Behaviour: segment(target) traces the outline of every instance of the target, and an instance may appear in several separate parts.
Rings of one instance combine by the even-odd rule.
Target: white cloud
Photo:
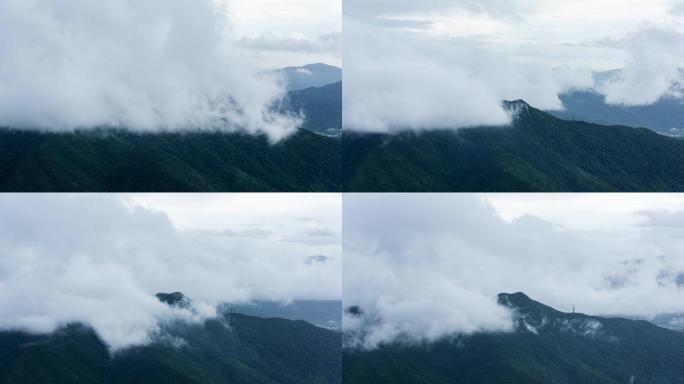
[[[515,1],[507,0],[430,0],[418,2],[404,1],[400,2],[389,0],[346,0],[343,12],[348,15],[352,15],[356,18],[373,19],[377,22],[383,23],[382,19],[386,19],[393,16],[412,15],[437,15],[457,11],[464,11],[469,13],[508,18],[516,15],[527,6],[529,0],[519,0]]]
[[[341,35],[342,0],[218,0],[226,3],[228,15],[240,15],[232,18],[236,40],[243,43],[246,41],[252,43],[243,53],[263,69],[273,69],[321,62],[341,66],[341,50],[330,43],[326,44],[323,40],[325,36]],[[285,46],[279,49],[275,48],[281,38]],[[287,38],[297,36],[297,42]],[[260,50],[260,45],[266,49]]]
[[[377,0],[369,2],[352,1],[344,8],[344,58],[345,64],[344,115],[345,127],[355,130],[389,132],[407,129],[457,128],[479,125],[500,125],[510,120],[500,105],[501,100],[522,99],[541,109],[558,109],[562,107],[557,95],[575,88],[588,88],[596,86],[591,76],[593,72],[625,68],[624,76],[609,87],[600,87],[610,102],[636,104],[650,103],[665,95],[679,95],[682,89],[673,85],[681,76],[677,72],[681,65],[681,23],[675,21],[676,9],[669,0],[642,1],[632,0],[574,0],[549,2],[540,0],[475,2],[470,0],[414,2],[395,2]],[[604,44],[618,39],[622,44]]]
[[[674,29],[655,27],[646,27],[634,33],[628,35],[613,44],[628,50],[630,59],[626,66],[615,76],[598,85],[598,90],[605,95],[607,103],[630,105],[642,105],[655,103],[664,96],[679,96],[684,79],[684,34]]]
[[[558,109],[562,107],[558,94],[574,85],[591,86],[590,71],[556,70],[544,64],[522,63],[509,60],[504,56],[480,47],[468,39],[429,37],[348,20],[345,22],[344,43],[345,79],[343,87],[343,111],[345,128],[362,131],[390,132],[411,129],[457,128],[482,125],[504,125],[510,122],[511,117],[501,104],[503,100],[524,99],[536,107],[548,109]]]
[[[639,228],[638,224],[643,221],[642,211],[671,209],[678,210],[684,210],[684,201],[679,194],[673,193],[669,194],[633,193],[568,193],[536,194],[534,200],[534,204],[530,204],[530,197],[526,194],[509,193],[499,194],[482,194],[481,196],[494,207],[502,218],[509,222],[526,215],[532,215],[557,224],[570,229],[581,231],[626,231]],[[586,219],[591,216],[591,220]]]
[[[104,195],[6,195],[0,198],[0,286],[0,329],[21,329],[33,332],[49,332],[69,322],[81,322],[91,325],[113,350],[148,342],[163,321],[174,318],[197,322],[213,314],[214,305],[226,301],[312,299],[332,299],[340,297],[340,244],[313,245],[283,242],[276,235],[293,235],[308,229],[292,217],[288,222],[276,214],[275,223],[260,220],[258,215],[226,219],[223,228],[235,230],[227,235],[201,229],[203,213],[196,213],[194,229],[178,230],[166,214],[156,209],[144,208],[121,196]],[[154,297],[154,293],[180,291],[194,300],[198,313],[167,307]],[[215,196],[187,196],[183,199],[195,206],[217,207]],[[307,263],[312,255],[326,256],[326,262]],[[251,223],[255,219],[269,229],[257,232]],[[335,220],[320,212],[315,220]],[[292,206],[307,205],[292,198]],[[154,201],[154,195],[147,195],[147,201]],[[271,230],[275,236],[266,235]]]
[[[675,0],[674,2],[673,0],[670,8],[670,12],[673,16],[678,17],[684,17],[684,1],[679,0]]]
[[[277,78],[263,73],[243,59],[239,49],[232,46],[231,30],[221,8],[211,0],[192,1],[188,0],[125,2],[110,0],[94,3],[81,0],[8,0],[0,3],[0,54],[3,64],[0,68],[0,126],[53,130],[60,130],[101,126],[124,126],[130,129],[145,131],[196,129],[242,130],[252,133],[262,132],[277,140],[293,132],[299,123],[299,118],[271,112],[271,107],[282,99],[285,92]]]
[[[237,43],[241,48],[263,51],[280,51],[303,52],[324,52],[332,54],[339,54],[342,45],[341,34],[337,33],[328,33],[313,39],[301,34],[293,34],[289,35],[277,34],[262,34],[255,36],[241,38]]]
[[[681,256],[684,251],[682,213],[663,212],[633,213],[642,216],[641,222],[633,228],[592,230],[572,229],[529,215],[524,215],[510,221],[504,220],[483,196],[450,194],[370,195],[344,196],[344,279],[344,306],[359,305],[366,313],[364,322],[347,314],[346,330],[361,336],[355,341],[366,347],[397,340],[428,341],[455,334],[482,331],[504,330],[510,327],[510,315],[495,304],[497,293],[522,291],[535,299],[564,311],[570,311],[573,305],[581,312],[598,315],[619,315],[649,318],[658,314],[684,311],[684,290],[679,285],[684,267]],[[517,201],[535,210],[536,196],[529,195]],[[616,199],[602,203],[620,205],[624,200]],[[557,205],[568,205],[563,197],[557,199]],[[582,205],[582,200],[570,200],[575,205]]]

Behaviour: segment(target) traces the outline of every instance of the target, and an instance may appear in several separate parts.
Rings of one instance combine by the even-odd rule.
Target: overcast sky
[[[267,134],[274,142],[294,132],[301,122],[301,116],[273,112],[286,95],[284,81],[270,70],[316,62],[340,64],[341,4],[338,0],[151,0],[143,2],[108,0],[93,2],[86,0],[7,0],[0,3],[0,126],[55,131],[103,127],[121,127],[140,131],[209,130],[242,131]]]
[[[360,305],[374,323],[364,325],[357,319],[346,317],[345,327],[349,330],[364,328],[368,333],[363,341],[369,347],[407,335],[416,340],[431,340],[453,333],[510,329],[510,315],[495,303],[497,293],[522,291],[534,299],[569,313],[573,305],[581,312],[596,315],[623,315],[649,319],[658,314],[684,312],[684,289],[680,287],[684,270],[684,198],[674,195],[561,195],[381,194],[360,194],[344,196],[343,215],[344,276],[343,281],[345,306]]]
[[[339,299],[341,295],[341,198],[337,195],[297,194],[121,195],[43,195],[13,194],[0,197],[0,329],[18,328],[38,332],[48,332],[68,322],[82,322],[92,325],[113,349],[146,342],[159,321],[170,316],[199,320],[212,314],[214,305],[227,301],[314,299]],[[173,310],[157,301],[154,293],[180,291],[194,300],[199,312],[196,316],[181,310]]]
[[[228,16],[234,28],[237,45],[245,49],[245,54],[249,55],[258,65],[267,68],[277,68],[321,62],[332,65],[341,66],[342,0],[216,0],[225,2]]]
[[[631,0],[560,0],[551,2],[540,0],[457,0],[453,1],[433,0],[418,2],[379,0],[347,0],[344,7],[345,121],[347,128],[377,131],[393,131],[409,128],[419,129],[503,124],[510,119],[500,106],[500,101],[522,98],[538,108],[551,109],[562,108],[557,95],[570,89],[594,87],[605,94],[608,102],[616,104],[641,105],[652,103],[665,96],[678,96],[681,92],[680,68],[684,67],[684,9],[682,1],[664,0],[643,1]],[[622,69],[622,74],[600,83],[594,83],[593,72]]]

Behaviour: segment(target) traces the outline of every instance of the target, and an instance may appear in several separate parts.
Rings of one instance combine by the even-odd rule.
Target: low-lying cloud
[[[95,2],[80,0],[8,0],[0,3],[0,126],[53,131],[107,127],[123,127],[137,131],[217,130],[265,133],[273,140],[281,139],[294,131],[301,121],[300,117],[274,112],[285,95],[281,78],[263,72],[244,60],[238,48],[232,46],[230,26],[221,5],[213,0],[183,0],[134,2],[110,0]]]
[[[496,303],[496,294],[504,292],[524,292],[534,299],[568,313],[575,305],[578,312],[600,315],[632,316],[649,319],[658,314],[684,312],[684,291],[681,284],[684,267],[681,256],[684,251],[682,213],[648,212],[635,230],[595,231],[572,230],[533,216],[522,216],[510,222],[503,220],[492,207],[477,195],[384,195],[349,195],[344,197],[344,269],[343,282],[345,307],[358,305],[364,315],[345,314],[344,326],[350,337],[350,346],[373,348],[388,342],[427,342],[454,335],[512,329],[511,314]],[[534,195],[526,203],[535,204]]]
[[[218,236],[214,232],[177,230],[164,213],[131,205],[123,197],[79,195],[4,195],[0,200],[0,330],[18,329],[38,333],[50,332],[67,323],[79,322],[92,326],[112,350],[148,343],[164,321],[173,319],[200,321],[214,315],[214,307],[221,302],[245,302],[253,300],[334,299],[340,297],[340,268],[335,247],[313,246],[284,242],[275,237],[240,235]],[[156,300],[155,293],[181,291],[193,300],[196,311],[170,307]],[[325,262],[306,263],[312,255],[331,255]],[[293,228],[284,231],[298,231]]]
[[[591,19],[578,11],[584,4],[571,1],[561,1],[553,6],[539,0],[478,2],[466,0],[401,4],[384,0],[375,0],[368,2],[351,1],[344,9],[344,51],[345,73],[343,112],[345,129],[378,132],[506,125],[512,118],[500,105],[503,100],[523,99],[535,107],[546,110],[559,110],[564,108],[558,96],[569,91],[593,88],[605,95],[608,104],[643,105],[654,103],[664,97],[682,97],[684,42],[681,22],[674,21],[680,16],[681,3],[673,3],[669,14],[666,0],[643,6],[643,16],[634,5],[626,4],[616,20],[610,20],[610,10],[616,9],[615,1],[585,2],[594,15]],[[622,69],[608,81],[594,82],[593,73]]]
[[[563,107],[558,95],[574,87],[587,88],[593,84],[590,70],[555,69],[543,64],[515,62],[502,55],[478,46],[476,42],[467,39],[429,36],[345,19],[344,45],[345,79],[343,87],[343,120],[346,129],[362,131],[393,132],[410,129],[423,129],[458,128],[485,125],[505,125],[511,122],[511,114],[502,107],[502,100],[523,99],[538,108],[557,110]]]

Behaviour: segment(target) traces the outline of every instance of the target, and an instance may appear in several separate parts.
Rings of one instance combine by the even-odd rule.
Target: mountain
[[[340,330],[342,318],[342,305],[341,301],[296,300],[288,303],[269,301],[256,301],[244,304],[226,304],[221,307],[223,311],[265,318],[283,318],[293,320],[301,320],[306,321],[317,326],[333,330]]]
[[[28,191],[45,192],[134,192],[138,191],[175,192],[201,191],[205,192],[316,191],[339,191],[341,187],[341,150],[339,137],[341,130],[341,83],[291,92],[285,105],[290,111],[301,112],[306,116],[303,127],[294,135],[274,145],[269,144],[267,137],[237,133],[205,132],[165,133],[138,133],[125,130],[110,130],[106,129],[57,133],[47,133],[0,128],[0,191],[24,192]]]
[[[291,91],[304,89],[312,87],[321,87],[330,84],[342,81],[342,68],[320,63],[315,64],[310,64],[298,67],[288,67],[280,69],[277,72],[283,75],[287,82],[287,89]]]
[[[560,98],[564,107],[564,111],[548,111],[554,115],[565,120],[579,120],[606,125],[622,125],[634,127],[644,127],[652,129],[662,134],[677,137],[684,137],[684,100],[672,97],[665,97],[650,105],[638,106],[610,105],[606,103],[603,95],[593,90],[583,90],[561,94]]]
[[[510,192],[545,191],[549,192],[628,191],[684,191],[684,141],[658,134],[648,129],[619,126],[604,126],[578,121],[563,120],[534,108],[522,101],[508,102],[508,108],[519,110],[511,126],[413,132],[408,131],[394,135],[345,132],[343,136],[343,187],[345,191],[456,191],[479,192],[493,191]]]
[[[427,345],[389,344],[374,350],[345,350],[343,354],[343,382],[351,384],[373,383],[492,384],[498,383],[517,384],[623,384],[627,383],[660,384],[680,383],[684,374],[684,335],[646,322],[615,318],[604,318],[575,313],[564,313],[532,300],[522,293],[499,295],[499,303],[510,308],[514,314],[514,328],[512,332],[480,333],[468,336],[455,336]]]
[[[341,383],[341,333],[314,326],[305,322],[280,319],[267,319],[228,313],[200,324],[192,324],[177,322],[163,325],[163,333],[149,345],[131,348],[111,354],[92,329],[80,324],[68,325],[49,335],[33,335],[21,332],[0,332],[0,384],[39,384],[84,383],[121,384],[125,383],[166,384],[256,383],[267,384],[303,383],[310,384]]]
[[[342,82],[338,82],[319,87],[315,87],[289,92],[288,109],[294,111],[302,111],[305,118],[301,128],[330,137],[340,137],[342,134]]]
[[[158,293],[155,295],[159,301],[160,301],[171,306],[182,308],[186,309],[191,308],[191,300],[184,295],[183,293],[179,292],[174,292],[172,293]]]
[[[173,133],[138,133],[122,130],[81,131],[62,133],[43,133],[0,128],[0,191],[27,192],[31,191],[44,192],[127,192],[144,191],[165,192],[314,191],[338,191],[340,187],[341,159],[340,140],[303,130],[272,146],[266,137],[239,133],[201,132]]]

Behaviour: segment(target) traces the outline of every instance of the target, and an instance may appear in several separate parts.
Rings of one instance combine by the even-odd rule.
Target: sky
[[[496,304],[496,294],[523,292],[533,299],[568,313],[574,306],[578,312],[602,316],[623,316],[650,319],[657,315],[684,312],[684,289],[680,286],[684,275],[684,197],[675,195],[612,194],[608,195],[460,194],[347,194],[343,203],[343,299],[345,307],[358,304],[365,314],[362,319],[346,315],[343,324],[346,330],[358,337],[353,342],[362,347],[373,348],[384,342],[400,340],[431,341],[456,333],[511,330],[511,313]]]
[[[342,0],[221,0],[225,1],[228,17],[232,22],[238,47],[243,48],[246,55],[258,65],[265,68],[280,68],[290,66],[298,66],[320,62],[341,67]]]
[[[331,194],[235,194],[139,195],[5,194],[0,197],[0,312],[0,329],[18,329],[39,333],[50,332],[69,322],[81,322],[92,326],[112,350],[147,343],[163,321],[176,318],[199,322],[214,315],[215,305],[225,302],[246,302],[252,300],[341,299],[341,197]],[[197,312],[170,307],[157,301],[155,293],[180,291],[193,300]]]
[[[274,142],[293,134],[302,121],[302,116],[277,111],[286,96],[284,79],[273,73],[274,69],[322,61],[331,64],[341,64],[341,2],[333,0],[155,0],[140,2],[107,0],[95,3],[85,0],[8,0],[0,3],[0,55],[3,59],[0,69],[0,126],[49,131],[118,127],[147,132],[197,130],[243,131],[254,134],[264,133]]]
[[[563,108],[558,95],[569,90],[593,88],[605,95],[607,103],[625,105],[649,105],[664,97],[680,97],[684,59],[684,2],[669,0],[560,0],[551,2],[540,0],[454,0],[431,0],[420,2],[377,0],[346,0],[344,10],[344,58],[345,62],[344,113],[346,129],[387,132],[410,129],[458,128],[479,125],[499,125],[509,123],[511,116],[501,108],[501,100],[524,99],[535,107],[552,110]],[[621,69],[610,77],[595,81],[594,73]]]

